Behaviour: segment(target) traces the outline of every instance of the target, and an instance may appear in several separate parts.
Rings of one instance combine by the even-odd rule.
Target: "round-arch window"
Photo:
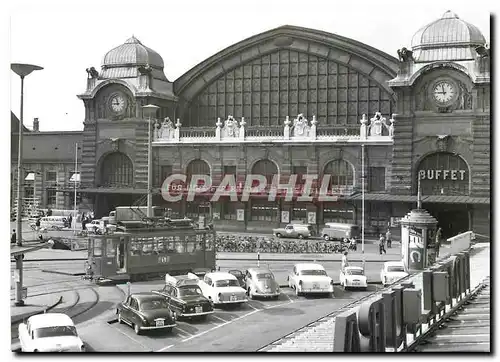
[[[189,163],[189,164],[187,168],[186,177],[187,175],[187,182],[190,183],[193,175],[203,175],[210,176],[210,166],[205,161],[201,160],[194,160]],[[199,179],[198,184],[202,184],[203,182],[204,181],[200,180]]]
[[[109,154],[103,159],[101,167],[101,185],[110,187],[111,186],[133,186],[133,166],[131,160],[124,154],[120,152],[115,152],[110,154]]]
[[[455,154],[443,152],[438,152],[427,156],[421,161],[418,167],[418,176],[421,182],[421,189],[422,195],[469,195],[469,170],[465,161],[459,156]]]
[[[268,185],[272,184],[272,182],[274,175],[278,174],[278,169],[275,163],[270,160],[259,160],[253,165],[252,170],[252,174],[258,175],[262,175],[266,177],[267,183]]]
[[[348,162],[344,160],[334,160],[336,161],[331,161],[325,166],[324,171],[324,175],[330,175],[330,179],[329,188],[335,189],[339,189],[352,188],[354,184],[354,171],[352,165]]]

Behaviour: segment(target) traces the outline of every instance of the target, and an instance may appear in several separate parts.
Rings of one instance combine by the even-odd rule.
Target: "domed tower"
[[[158,106],[155,118],[159,120],[166,118],[175,119],[177,99],[173,92],[173,85],[165,76],[163,59],[157,52],[143,44],[133,36],[124,43],[108,51],[103,57],[100,72],[92,67],[87,69],[87,90],[77,97],[83,100],[85,107],[84,136],[82,171],[82,188],[88,190],[88,198],[86,202],[94,206],[97,216],[103,216],[116,206],[123,205],[132,205],[135,198],[133,194],[147,189],[147,170],[148,130],[142,106],[149,104]],[[111,192],[120,196],[110,196]]]
[[[452,12],[448,10],[442,17],[420,28],[412,38],[411,48],[398,49],[400,65],[397,77],[388,83],[397,95],[397,116],[393,150],[391,194],[416,195],[418,180],[421,184],[423,207],[437,218],[445,236],[449,237],[472,228],[479,233],[489,235],[490,159],[490,76],[489,67],[490,61],[489,48],[481,31]]]

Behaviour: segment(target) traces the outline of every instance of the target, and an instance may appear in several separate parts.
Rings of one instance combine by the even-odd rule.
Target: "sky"
[[[445,11],[452,10],[461,18],[479,27],[486,39],[490,40],[490,12],[495,10],[491,1],[419,1],[414,3],[399,1],[353,1],[347,2],[310,0],[304,1],[267,1],[257,0],[242,2],[220,0],[169,2],[149,1],[146,6],[136,1],[120,1],[98,2],[91,0],[84,3],[52,1],[34,2],[19,1],[9,6],[7,21],[10,61],[40,65],[45,69],[33,73],[25,78],[24,120],[27,127],[32,128],[34,116],[39,118],[41,131],[83,129],[84,109],[83,102],[76,97],[85,91],[87,75],[85,69],[92,66],[99,70],[103,56],[111,49],[120,45],[133,35],[162,56],[165,64],[164,72],[170,81],[174,81],[194,66],[226,47],[259,33],[284,25],[294,25],[326,31],[362,42],[396,57],[396,50],[404,46],[409,47],[413,34],[421,27],[441,17]],[[20,78],[10,71],[10,109],[19,116],[20,92]]]

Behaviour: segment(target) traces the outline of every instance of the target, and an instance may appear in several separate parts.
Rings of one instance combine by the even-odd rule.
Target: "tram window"
[[[209,251],[213,250],[213,235],[209,234],[206,234],[205,241],[205,250]]]
[[[131,239],[130,246],[131,255],[136,256],[140,255],[141,253],[141,243],[135,239]]]
[[[144,238],[144,240],[142,248],[142,254],[145,255],[151,255],[155,253],[156,246],[152,238]]]
[[[106,256],[109,257],[115,257],[116,255],[116,249],[114,245],[113,239],[107,239],[106,244]]]
[[[185,246],[183,241],[176,241],[175,244],[175,251],[178,253],[184,253],[184,246]]]
[[[164,238],[160,237],[157,238],[157,242],[158,254],[166,254],[167,252],[167,243]]]
[[[100,239],[94,239],[94,256],[102,256],[102,240]]]
[[[169,241],[167,244],[167,253],[173,253],[175,252],[174,243],[173,241]]]
[[[186,244],[186,252],[189,253],[193,253],[196,249],[196,247],[195,242],[191,241],[188,241]]]

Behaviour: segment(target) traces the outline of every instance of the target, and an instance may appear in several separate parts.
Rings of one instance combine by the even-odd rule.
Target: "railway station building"
[[[31,130],[25,131],[24,145],[25,175],[24,193],[39,201],[41,206],[56,209],[73,209],[73,182],[78,182],[79,207],[83,210],[93,210],[98,217],[106,215],[117,206],[146,205],[148,162],[148,119],[152,118],[154,205],[166,207],[172,217],[206,217],[220,230],[264,231],[298,219],[321,227],[326,222],[361,223],[362,183],[365,191],[365,224],[367,233],[383,232],[416,206],[418,184],[421,188],[423,207],[436,217],[446,238],[470,229],[490,236],[490,59],[488,46],[480,30],[450,11],[416,31],[408,47],[397,50],[398,58],[351,39],[317,30],[284,26],[259,34],[230,46],[197,65],[173,82],[167,79],[162,56],[133,37],[105,54],[100,69],[89,68],[86,89],[79,97],[85,108],[83,132],[39,132],[38,119]],[[196,196],[192,201],[167,202],[160,192],[164,179],[174,174],[211,176],[212,186],[218,186],[225,175],[234,175],[238,187],[245,183],[249,174],[263,175],[270,184],[274,175],[280,175],[280,184],[288,183],[291,175],[298,175],[297,190],[304,185],[301,175],[331,176],[327,182],[332,200],[300,200],[296,194],[290,201],[281,194],[273,201],[268,200],[268,191],[253,195],[247,201],[224,196],[212,202],[213,190]],[[12,182],[14,196],[17,158],[15,146],[12,150]],[[75,143],[79,146],[79,173],[74,170]],[[149,103],[159,107],[151,118],[143,107]],[[17,137],[13,119],[13,139]]]

